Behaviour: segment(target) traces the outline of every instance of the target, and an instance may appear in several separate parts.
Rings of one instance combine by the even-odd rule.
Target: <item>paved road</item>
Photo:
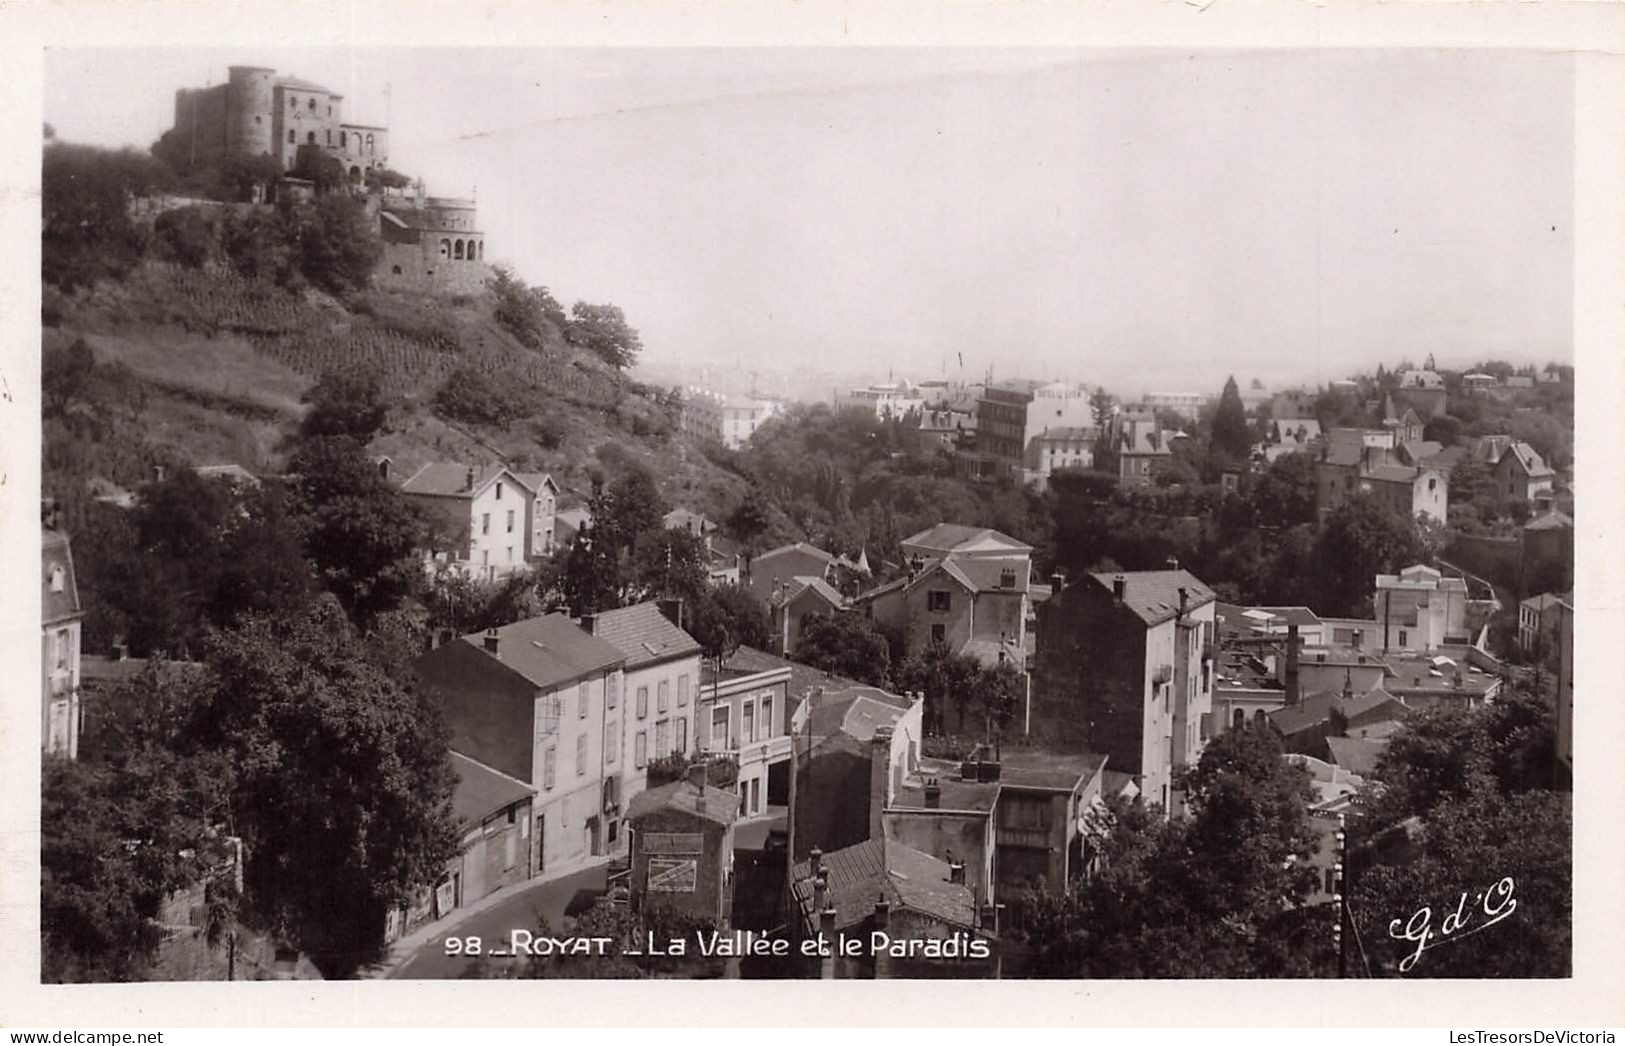
[[[510,933],[514,929],[536,931],[540,917],[544,917],[556,932],[562,930],[565,912],[580,891],[602,892],[605,888],[607,866],[601,865],[554,880],[540,882],[518,891],[512,897],[454,926],[448,934],[461,938],[481,937],[484,951],[507,947]],[[429,940],[391,974],[391,979],[457,979],[472,960],[462,956],[446,955],[445,932]]]

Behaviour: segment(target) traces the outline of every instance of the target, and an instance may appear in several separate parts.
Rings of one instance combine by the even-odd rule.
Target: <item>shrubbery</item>
[[[469,424],[504,425],[524,415],[529,409],[522,393],[500,384],[467,363],[452,372],[434,396],[434,410],[444,418]]]

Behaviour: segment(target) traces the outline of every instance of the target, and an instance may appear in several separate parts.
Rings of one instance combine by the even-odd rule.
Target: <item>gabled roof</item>
[[[809,591],[833,608],[840,609],[846,606],[845,600],[841,593],[822,578],[810,576],[796,576],[789,580],[781,592],[769,599],[776,606],[785,606],[794,602]]]
[[[1327,465],[1341,467],[1358,467],[1364,459],[1364,443],[1334,442],[1328,443],[1320,462]]]
[[[1321,428],[1317,418],[1277,418],[1272,421],[1272,430],[1279,442],[1303,445],[1321,437]]]
[[[552,688],[622,664],[626,656],[611,644],[584,631],[568,616],[555,613],[518,622],[496,629],[498,641],[498,658],[501,663],[539,688]],[[485,632],[462,636],[458,641],[483,649]]]
[[[403,493],[446,497],[475,498],[488,486],[503,474],[518,484],[518,478],[504,466],[496,464],[469,465],[437,462],[426,464],[400,485]]]
[[[694,638],[674,624],[661,612],[656,602],[645,602],[627,607],[600,612],[594,619],[592,635],[614,647],[626,657],[626,670],[673,659],[698,655],[702,648]]]
[[[1374,774],[1378,759],[1387,746],[1387,740],[1374,740],[1362,738],[1328,737],[1326,741],[1332,764],[1364,777],[1369,777]]]
[[[1424,440],[1413,440],[1401,443],[1401,450],[1411,464],[1419,464],[1439,453],[1443,449],[1442,444],[1436,441]]]
[[[1520,606],[1530,608],[1537,611],[1544,611],[1558,605],[1572,605],[1572,594],[1565,595],[1554,593],[1544,593],[1521,600]]]
[[[859,741],[871,741],[878,727],[896,725],[912,707],[911,700],[874,687],[860,684],[836,691],[826,690],[821,701],[811,710],[811,735],[817,739],[843,733]]]
[[[956,652],[961,655],[972,657],[984,666],[991,667],[997,665],[1002,659],[1010,662],[1019,668],[1025,664],[1025,650],[1013,639],[1008,639],[1001,643],[999,640],[971,638],[965,641]]]
[[[669,810],[677,810],[725,826],[732,825],[736,819],[739,799],[733,792],[707,785],[696,785],[684,779],[638,793],[629,802],[626,815],[628,819],[634,819]]]
[[[533,797],[535,793],[530,786],[461,753],[453,751],[450,755],[451,763],[457,779],[452,798],[453,812],[460,826],[476,825],[514,803]]]
[[[991,528],[949,523],[940,523],[903,540],[900,544],[906,549],[913,549],[945,555],[956,553],[962,555],[978,553],[1030,553],[1033,547]]]
[[[696,535],[708,533],[716,529],[716,525],[701,514],[686,508],[679,507],[667,513],[663,518],[663,526],[667,529],[680,529]]]
[[[1286,705],[1268,713],[1269,721],[1284,735],[1289,736],[1331,720],[1333,708],[1338,710],[1352,723],[1361,716],[1371,720],[1382,717],[1385,712],[1393,719],[1404,715],[1405,706],[1381,686],[1369,691],[1344,699],[1340,691],[1320,691],[1306,696],[1296,704]]]
[[[1510,456],[1528,477],[1535,478],[1550,476],[1555,473],[1528,443],[1523,441],[1516,441],[1511,443],[1503,453],[1498,465]]]
[[[775,557],[795,552],[808,555],[827,564],[834,564],[835,556],[806,542],[796,542],[761,553],[754,558],[754,563],[758,564]]]
[[[1369,467],[1362,471],[1360,478],[1377,482],[1414,483],[1421,473],[1419,469],[1414,466],[1391,464],[1380,464]]]
[[[548,473],[534,472],[519,472],[510,470],[510,475],[534,495],[542,493],[544,488],[550,489],[553,494],[557,495],[561,489]]]
[[[949,882],[950,864],[893,840],[872,839],[823,855],[822,866],[827,885],[826,903],[835,909],[835,929],[844,930],[859,925],[872,915],[876,902],[883,898],[895,908],[902,907],[939,921],[970,930],[976,929],[975,897],[967,885]],[[795,865],[793,893],[806,925],[818,926],[819,913],[813,911],[816,895],[809,860]]]
[[[1573,529],[1573,520],[1566,514],[1557,510],[1552,510],[1525,524],[1524,530],[1544,531],[1549,530],[1568,530]]]
[[[276,86],[307,91],[324,93],[333,97],[342,98],[343,95],[312,81],[297,77],[279,77],[276,81]]]
[[[69,539],[62,531],[42,529],[42,623],[47,626],[79,617],[82,613]],[[53,572],[60,570],[62,580],[61,591],[53,591],[51,583]]]
[[[1156,571],[1097,572],[1088,575],[1112,596],[1114,579],[1121,576],[1125,581],[1124,604],[1148,625],[1155,625],[1173,618],[1179,613],[1178,589],[1185,588],[1187,596],[1186,611],[1193,610],[1215,599],[1215,593],[1187,570],[1180,569]]]

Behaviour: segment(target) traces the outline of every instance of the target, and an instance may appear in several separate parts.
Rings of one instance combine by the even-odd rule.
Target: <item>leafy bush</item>
[[[314,206],[294,211],[297,221],[293,230],[302,273],[311,283],[335,293],[363,289],[370,284],[373,271],[382,255],[383,246],[367,216],[364,205],[357,199],[343,195],[326,195],[317,200]]]
[[[42,274],[45,281],[69,292],[103,278],[122,278],[142,257],[146,244],[144,231],[131,220],[127,209],[132,198],[169,185],[173,175],[153,158],[130,149],[116,151],[53,142],[45,149],[42,173]]]
[[[219,238],[219,222],[217,216],[203,207],[189,206],[160,214],[154,224],[155,243],[162,255],[188,268],[201,268],[217,253]]]
[[[530,425],[530,434],[535,441],[543,447],[552,450],[561,446],[567,433],[566,426],[555,417],[548,415],[534,419]]]
[[[500,384],[467,363],[455,369],[436,393],[434,400],[434,410],[445,418],[471,424],[504,425],[524,415],[528,409],[522,395],[509,386]]]
[[[498,265],[487,284],[495,300],[495,319],[526,347],[540,351],[544,346],[544,333],[549,323],[560,328],[567,322],[562,308],[546,287],[527,287],[509,267]]]

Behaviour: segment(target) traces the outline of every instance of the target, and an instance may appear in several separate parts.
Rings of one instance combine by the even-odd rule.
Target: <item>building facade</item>
[[[342,163],[352,183],[359,185],[377,169],[388,169],[390,132],[384,127],[346,122],[343,95],[324,86],[295,77],[279,76],[273,68],[231,65],[226,83],[204,88],[184,88],[176,91],[172,135],[196,165],[215,166],[228,159],[248,159],[270,154],[286,172],[295,168],[301,147],[314,148]]]
[[[1171,812],[1180,813],[1184,803],[1174,781],[1178,773],[1196,761],[1211,733],[1215,593],[1185,570],[1090,574],[1052,596],[1039,609],[1036,666],[1032,685],[1035,716],[1049,719],[1062,735],[1106,756],[1113,770],[1131,774],[1141,794]]]
[[[56,529],[54,509],[47,509],[42,538],[42,696],[40,721],[42,752],[76,759],[81,729],[80,680],[81,628],[84,616],[78,593],[68,534]]]
[[[402,494],[437,524],[438,546],[422,550],[429,570],[441,566],[459,569],[481,580],[493,580],[523,570],[531,560],[553,554],[558,487],[548,474],[516,472],[500,465],[469,466],[452,463],[431,463],[422,467],[401,485]]]
[[[451,748],[534,789],[533,867],[538,873],[559,862],[610,852],[620,844],[621,778],[627,760],[620,747],[621,728],[610,725],[621,713],[625,657],[614,646],[587,633],[568,617],[555,613],[453,640],[417,658],[413,667],[424,686],[440,703],[452,733]]]
[[[681,603],[672,600],[665,604],[646,602],[580,618],[583,630],[608,643],[623,655],[625,707],[611,706],[606,710],[605,743],[626,753],[610,752],[613,761],[605,765],[619,765],[623,799],[635,796],[646,788],[649,762],[676,756],[688,757],[696,751],[697,732],[690,726],[697,711],[701,645],[680,627]]]
[[[788,666],[757,671],[734,671],[725,665],[720,673],[711,665],[704,666],[695,730],[699,752],[731,759],[737,763],[738,817],[755,818],[767,812],[770,805],[785,805],[788,797],[788,775],[791,745],[788,727],[789,685],[791,670]]]

